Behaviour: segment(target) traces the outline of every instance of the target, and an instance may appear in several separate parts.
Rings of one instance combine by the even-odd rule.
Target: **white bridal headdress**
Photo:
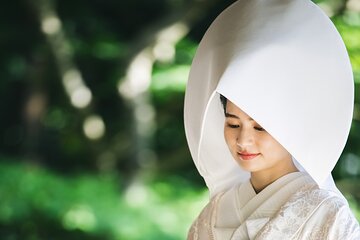
[[[196,166],[205,180],[211,196],[249,178],[249,174],[241,169],[232,157],[225,142],[223,134],[224,114],[219,98],[219,93],[225,96],[249,115],[271,134],[276,140],[286,148],[297,161],[302,171],[306,171],[323,188],[336,189],[331,176],[331,172],[339,158],[347,140],[351,124],[353,109],[354,87],[352,71],[345,45],[333,24],[320,8],[309,0],[239,0],[221,13],[211,25],[201,41],[192,64],[186,91],[184,113],[186,134],[190,150]]]

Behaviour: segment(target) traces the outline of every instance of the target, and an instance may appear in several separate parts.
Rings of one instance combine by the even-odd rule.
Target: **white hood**
[[[320,187],[334,189],[331,173],[343,150],[349,133],[353,113],[354,85],[350,62],[344,43],[330,19],[323,13],[321,9],[309,0],[239,0],[221,13],[211,25],[201,41],[192,64],[185,96],[184,114],[186,135],[191,153],[196,166],[203,177],[212,195],[224,190],[249,178],[249,173],[242,170],[232,157],[225,142],[223,133],[224,115],[219,96],[220,92],[255,120],[273,136],[297,161],[301,170],[308,172]]]

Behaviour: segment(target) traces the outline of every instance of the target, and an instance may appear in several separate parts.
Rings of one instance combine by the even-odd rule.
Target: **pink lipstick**
[[[242,160],[250,160],[258,156],[259,155],[261,154],[259,153],[255,154],[243,152],[239,152],[237,153]]]

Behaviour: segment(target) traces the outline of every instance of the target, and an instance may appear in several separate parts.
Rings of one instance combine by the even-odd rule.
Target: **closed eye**
[[[233,128],[238,128],[239,126],[240,125],[227,124],[228,127]]]
[[[254,127],[255,130],[260,131],[265,131],[265,129],[261,127]]]

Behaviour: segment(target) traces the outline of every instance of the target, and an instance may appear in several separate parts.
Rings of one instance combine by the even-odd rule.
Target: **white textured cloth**
[[[193,224],[189,232],[188,240],[249,240],[290,239],[307,240],[315,239],[342,240],[356,240],[360,239],[360,229],[358,223],[352,214],[345,200],[330,191],[319,189],[316,183],[306,173],[296,172],[281,177],[258,194],[255,193],[249,181],[243,183],[239,186],[234,187],[227,191],[216,195],[205,208]]]

